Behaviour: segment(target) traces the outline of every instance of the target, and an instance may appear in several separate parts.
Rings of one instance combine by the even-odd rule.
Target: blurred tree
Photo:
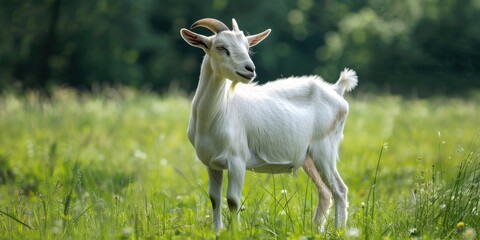
[[[242,1],[216,0],[197,1],[183,0],[136,0],[95,0],[75,1],[49,0],[25,1],[1,0],[0,5],[0,88],[5,89],[12,87],[23,89],[32,88],[48,89],[52,86],[66,85],[88,90],[96,85],[125,85],[150,88],[160,92],[167,91],[172,84],[191,92],[196,87],[202,55],[202,51],[190,48],[179,36],[179,30],[204,17],[218,18],[230,26],[231,17],[235,17],[246,34],[253,34],[272,27],[272,34],[267,40],[253,49],[260,54],[254,55],[259,77],[258,81],[263,82],[284,76],[319,74],[329,81],[335,81],[341,69],[348,67],[357,70],[360,78],[360,87],[366,90],[386,90],[393,93],[425,95],[443,93],[460,93],[466,90],[480,87],[480,29],[477,25],[480,21],[480,4],[478,0],[453,1],[449,0],[347,0],[343,1],[321,0],[266,0],[262,1],[246,0]],[[206,29],[195,29],[206,35],[212,34]]]
[[[331,75],[333,71],[338,71],[337,66],[346,65],[357,69],[364,85],[371,89],[385,88],[389,91],[395,93],[411,94],[423,96],[442,93],[457,93],[462,91],[480,87],[480,30],[477,26],[480,21],[480,4],[473,0],[459,2],[446,0],[428,1],[409,0],[405,1],[386,1],[370,0],[368,5],[356,12],[345,16],[339,23],[339,30],[325,36],[327,44],[321,47],[320,54],[321,59],[320,64],[326,67],[326,72]]]

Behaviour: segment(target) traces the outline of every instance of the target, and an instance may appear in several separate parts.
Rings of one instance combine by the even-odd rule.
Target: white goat
[[[195,22],[190,28],[205,27],[216,34],[209,37],[195,33],[184,28],[180,32],[183,39],[192,46],[201,48],[206,53],[202,63],[198,86],[192,102],[192,110],[188,128],[188,137],[195,149],[197,156],[207,167],[209,179],[209,194],[213,210],[213,221],[217,231],[223,227],[221,209],[223,170],[228,170],[227,203],[232,215],[232,227],[238,228],[240,200],[246,170],[268,173],[289,173],[301,166],[313,180],[320,196],[315,218],[322,232],[331,202],[332,192],[335,203],[335,227],[345,228],[347,217],[347,189],[336,168],[339,145],[343,136],[343,130],[348,111],[348,104],[342,96],[344,92],[352,90],[357,84],[357,77],[355,71],[344,69],[335,85],[324,82],[319,76],[294,77],[279,80],[262,85],[249,83],[256,77],[255,66],[249,55],[249,48],[256,45],[269,35],[270,29],[256,35],[246,36],[239,29],[236,21],[232,19],[233,30],[216,19],[206,18]]]

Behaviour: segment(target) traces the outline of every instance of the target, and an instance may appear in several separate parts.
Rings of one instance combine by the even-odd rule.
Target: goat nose
[[[255,67],[250,65],[247,65],[246,64],[245,69],[250,72],[254,72],[255,71]]]

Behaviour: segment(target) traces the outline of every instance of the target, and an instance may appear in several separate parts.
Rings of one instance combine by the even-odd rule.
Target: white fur
[[[191,37],[192,32],[182,28],[182,37],[193,46],[202,48],[206,54],[202,63],[199,84],[192,103],[192,111],[188,129],[188,136],[199,158],[207,167],[209,175],[209,192],[213,209],[213,221],[217,230],[222,228],[221,202],[223,174],[223,170],[227,170],[229,175],[227,199],[230,210],[238,217],[231,218],[239,222],[238,210],[240,206],[240,198],[246,169],[268,173],[288,173],[302,166],[314,182],[319,194],[319,202],[315,219],[319,224],[319,228],[323,229],[330,205],[330,198],[333,193],[336,212],[336,227],[345,228],[347,216],[347,187],[343,182],[336,168],[339,145],[343,136],[343,129],[348,111],[348,104],[342,96],[344,92],[352,90],[357,85],[357,76],[353,70],[345,69],[335,85],[324,82],[319,76],[293,77],[279,80],[262,85],[249,83],[255,76],[254,70],[252,79],[246,79],[236,72],[245,73],[245,66],[255,69],[248,53],[249,45],[253,36],[255,45],[270,33],[245,37],[234,21],[234,31],[224,31],[209,37],[200,35],[196,38]],[[221,49],[217,46],[227,46],[230,56]],[[199,40],[206,41],[199,45],[191,42]]]

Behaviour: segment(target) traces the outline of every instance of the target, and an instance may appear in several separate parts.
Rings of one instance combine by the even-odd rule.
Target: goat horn
[[[233,17],[232,20],[232,27],[233,31],[240,31],[237,23],[235,19]]]
[[[225,24],[218,20],[211,18],[203,18],[205,19],[201,19],[192,24],[193,25],[189,28],[192,29],[198,27],[204,27],[210,30],[215,33],[218,33],[224,31],[228,31],[229,29]]]

